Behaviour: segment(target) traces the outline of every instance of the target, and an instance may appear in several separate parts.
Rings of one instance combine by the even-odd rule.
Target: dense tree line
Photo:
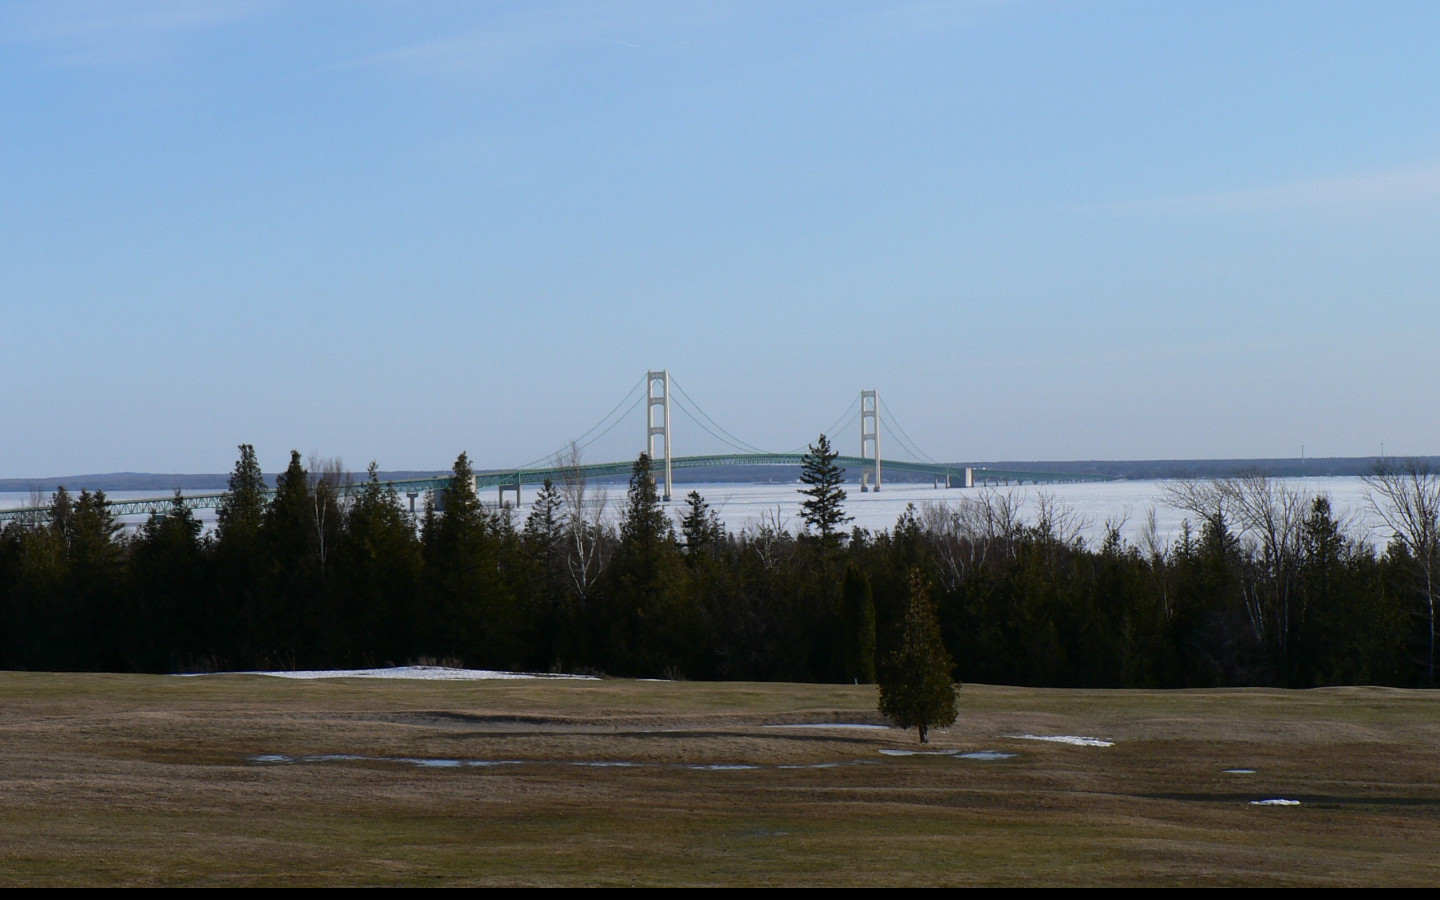
[[[773,519],[730,533],[698,493],[691,494],[677,523],[662,510],[646,457],[637,461],[617,516],[605,516],[606,497],[579,479],[545,486],[523,521],[507,506],[480,503],[465,454],[456,461],[451,486],[413,516],[377,477],[347,486],[338,466],[304,465],[298,453],[268,494],[252,449],[244,446],[209,534],[179,500],[129,534],[110,515],[103,493],[58,491],[42,520],[0,531],[0,665],[6,668],[167,672],[285,667],[347,667],[436,660],[479,667],[714,679],[869,682],[903,642],[907,605],[918,590],[929,595],[956,677],[964,681],[1057,686],[1432,685],[1435,677],[1435,592],[1440,589],[1440,529],[1396,518],[1396,539],[1379,549],[1337,520],[1326,498],[1291,493],[1262,478],[1177,483],[1170,499],[1192,517],[1176,540],[1126,542],[1114,526],[1098,544],[1086,543],[1074,515],[1048,499],[1025,521],[1010,494],[988,491],[907,510],[889,531],[841,530],[843,491],[825,474],[813,526],[796,532]],[[1428,473],[1394,470],[1377,495],[1393,513],[1435,488]],[[1419,519],[1440,515],[1420,502]]]

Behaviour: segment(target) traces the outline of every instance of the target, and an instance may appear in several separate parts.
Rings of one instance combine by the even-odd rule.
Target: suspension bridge
[[[675,470],[752,466],[800,466],[809,449],[808,444],[779,451],[754,446],[732,434],[703,411],[667,370],[649,371],[606,416],[561,450],[512,469],[487,470],[475,474],[475,490],[495,489],[501,504],[513,493],[515,505],[520,506],[522,486],[629,475],[640,452],[648,453],[663,501],[671,501]],[[858,425],[857,455],[838,455],[834,463],[858,475],[861,491],[881,491],[884,474],[902,474],[907,481],[930,479],[936,487],[963,488],[983,484],[998,484],[1104,480],[1102,476],[1001,469],[939,462],[923,452],[889,411],[882,408],[877,390],[862,390],[830,427],[818,433],[830,436],[833,445],[844,446],[844,433]],[[109,501],[109,509],[116,517],[163,514],[174,508],[175,496]],[[408,497],[413,513],[416,499],[427,492],[441,493],[451,485],[448,475],[386,482],[387,486]],[[180,496],[179,503],[192,510],[215,509],[225,497],[225,493],[196,493]],[[40,522],[48,517],[48,509],[35,507],[0,510],[0,521]],[[675,456],[677,433],[686,435],[687,443],[698,452]],[[901,452],[882,457],[881,439]],[[343,485],[341,490],[359,490],[361,483]],[[612,462],[583,462],[596,457],[617,460]]]

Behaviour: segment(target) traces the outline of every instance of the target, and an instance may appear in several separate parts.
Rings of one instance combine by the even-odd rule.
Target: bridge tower
[[[878,392],[874,390],[861,390],[860,424],[860,458],[865,459],[873,458],[867,455],[867,447],[873,452],[874,491],[879,492],[881,485],[881,464],[879,430],[879,407]],[[870,474],[868,470],[862,469],[861,482],[862,493],[868,490],[867,483]]]
[[[671,415],[668,370],[648,371],[647,382],[647,434],[645,451],[651,459],[652,473],[658,473],[656,468],[659,456],[655,451],[655,437],[661,437],[664,461],[664,486],[661,498],[667,502],[671,500],[672,479],[671,462]],[[661,421],[657,424],[656,413],[658,407]]]

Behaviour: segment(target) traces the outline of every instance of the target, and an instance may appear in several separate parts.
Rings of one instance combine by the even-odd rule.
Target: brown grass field
[[[878,723],[874,688],[824,685],[603,681],[411,682],[361,680],[303,681],[236,675],[196,677],[0,673],[0,885],[902,884],[907,885],[1434,884],[1440,875],[1440,694],[1366,687],[1312,690],[1084,691],[966,685],[956,726],[932,733],[931,750],[1013,752],[1002,760],[883,753],[918,748],[914,731],[767,727],[787,723]],[[1094,736],[1115,742],[1108,748],[1020,740],[1022,734]],[[1300,800],[1299,806],[1252,806],[1264,798]]]

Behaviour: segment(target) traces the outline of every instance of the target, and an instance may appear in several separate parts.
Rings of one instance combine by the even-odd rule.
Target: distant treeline
[[[888,532],[794,533],[772,519],[733,534],[694,492],[677,529],[659,505],[645,457],[638,461],[613,526],[596,490],[578,478],[546,486],[522,522],[510,508],[480,503],[466,455],[457,460],[451,487],[415,517],[375,473],[351,491],[337,466],[304,466],[296,453],[270,495],[251,448],[244,446],[211,534],[179,503],[128,535],[109,513],[102,493],[58,491],[38,521],[0,531],[0,667],[19,669],[168,672],[273,668],[349,667],[427,661],[491,668],[733,680],[869,681],[892,645],[915,575],[928,585],[959,680],[1028,685],[1159,688],[1231,685],[1434,684],[1435,599],[1440,587],[1440,484],[1419,460],[1386,467],[1370,475],[1378,510],[1398,531],[1390,545],[1377,549],[1335,520],[1327,500],[1286,490],[1261,476],[1175,484],[1170,500],[1193,516],[1176,540],[1127,543],[1113,527],[1098,544],[1085,543],[1076,515],[1043,496],[1033,520],[1021,520],[1017,501],[1002,490],[908,509]]]
[[[985,467],[1014,472],[1030,471],[1049,474],[1074,474],[1136,480],[1195,478],[1230,478],[1258,474],[1273,478],[1285,477],[1362,476],[1372,473],[1385,461],[1378,457],[1170,460],[1002,461],[953,463],[957,466]],[[224,491],[229,476],[225,474],[165,474],[128,472],[39,478],[0,478],[0,492],[20,493],[41,492],[48,495],[65,485],[71,490],[136,491]],[[800,473],[800,466],[740,465],[687,470],[686,478],[696,483],[741,482],[745,483],[796,482]],[[379,471],[380,481],[428,478],[447,474],[433,471]],[[886,472],[885,481],[930,483],[930,476]],[[1440,471],[1440,457],[1421,457],[1419,461]],[[278,474],[266,474],[266,483],[273,485]]]

